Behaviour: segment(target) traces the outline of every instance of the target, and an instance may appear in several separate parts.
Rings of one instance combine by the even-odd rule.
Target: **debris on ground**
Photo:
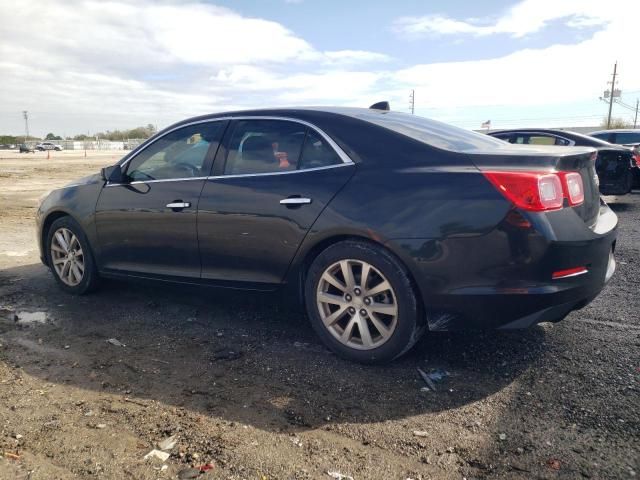
[[[169,437],[158,443],[158,448],[163,451],[170,450],[176,445],[177,441],[177,439],[175,435],[173,435]]]
[[[427,386],[427,388],[435,392],[437,391],[435,383],[439,382],[450,375],[446,370],[438,369],[431,370],[428,374],[425,371],[418,367],[417,370],[423,380]],[[426,391],[424,386],[420,391]]]
[[[104,429],[108,426],[106,424],[102,423],[97,424],[91,423],[87,424],[88,427],[96,429]]]
[[[187,469],[183,469],[178,472],[178,479],[181,480],[185,480],[197,478],[202,473],[199,469],[195,468],[185,468]]]
[[[8,458],[15,460],[20,460],[21,456],[17,454],[5,451],[3,455]]]
[[[559,460],[554,458],[549,458],[546,463],[548,467],[554,470],[560,470],[560,468],[561,464]]]
[[[160,460],[164,462],[165,461],[170,457],[170,454],[166,452],[160,451],[162,450],[153,449],[143,457],[145,460],[151,458],[155,458]]]
[[[498,437],[500,441],[505,441],[507,437],[508,436],[504,433],[500,433]]]
[[[201,472],[206,472],[215,468],[215,465],[211,464],[212,463],[208,463],[195,467]]]
[[[118,347],[125,347],[126,345],[122,343],[118,340],[115,338],[109,338],[111,339],[107,339],[106,342]]]
[[[352,476],[345,475],[338,472],[332,471],[328,471],[327,473],[330,477],[335,479],[338,480],[354,480]]]
[[[419,437],[425,437],[429,436],[429,432],[425,431],[413,431],[413,435]]]

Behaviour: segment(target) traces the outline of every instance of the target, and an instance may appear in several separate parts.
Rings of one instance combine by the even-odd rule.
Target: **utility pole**
[[[611,86],[609,102],[609,108],[607,122],[607,129],[609,129],[611,120],[613,100],[614,98],[615,86],[617,70],[617,60],[614,65],[614,70],[613,72]]]
[[[415,109],[415,91],[413,88],[412,91],[410,95],[410,105],[411,113],[413,116]]]
[[[639,107],[640,99],[637,99],[636,102],[635,114],[634,123],[634,129],[636,128],[638,116],[638,111]]]
[[[26,131],[25,139],[25,143],[26,143],[29,136],[28,119],[28,111],[23,111],[23,117],[25,121],[25,133]]]

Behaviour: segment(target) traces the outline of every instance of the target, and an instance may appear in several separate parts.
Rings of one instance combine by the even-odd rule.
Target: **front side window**
[[[206,161],[208,152],[212,149],[214,153],[217,148],[223,130],[224,122],[207,122],[183,127],[168,133],[153,143],[132,159],[127,168],[127,176],[130,181],[141,181],[175,179],[205,176],[209,174]]]

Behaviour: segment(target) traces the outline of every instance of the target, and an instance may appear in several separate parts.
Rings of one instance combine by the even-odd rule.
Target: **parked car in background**
[[[594,299],[614,273],[617,216],[600,201],[594,166],[595,149],[572,147],[517,147],[488,136],[409,114],[368,109],[328,108],[267,109],[208,115],[182,121],[153,136],[114,165],[48,195],[37,209],[38,239],[42,259],[63,291],[80,295],[97,287],[99,277],[142,278],[236,289],[284,290],[293,305],[299,299],[320,339],[338,355],[361,362],[387,362],[407,352],[426,330],[526,328],[540,322],[557,321]]]
[[[60,151],[64,149],[63,148],[62,146],[58,144],[54,144],[53,142],[41,142],[35,146],[35,149],[39,151],[52,150]]]
[[[612,144],[600,139],[574,132],[555,129],[514,129],[494,131],[487,134],[513,144],[535,145],[574,146],[593,147],[598,151],[595,166],[599,181],[599,190],[604,195],[623,195],[629,193],[633,187],[640,170],[633,153],[630,149]]]
[[[634,188],[640,188],[640,129],[613,129],[611,130],[604,130],[590,133],[589,135],[595,138],[601,139],[613,144],[623,145],[632,149],[636,165],[639,168],[635,171]]]
[[[592,132],[588,135],[605,141],[610,143],[631,146],[636,146],[640,145],[640,129],[612,129],[610,130],[605,130]]]
[[[32,153],[35,151],[34,148],[31,147],[24,143],[19,145],[19,153]]]

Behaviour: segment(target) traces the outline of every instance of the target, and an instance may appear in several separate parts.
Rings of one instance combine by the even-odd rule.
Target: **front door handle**
[[[192,205],[191,204],[190,202],[186,202],[180,201],[179,200],[167,204],[166,206],[167,208],[176,209],[181,209],[188,208]]]
[[[291,197],[280,200],[280,204],[288,206],[297,206],[307,204],[309,204],[313,201],[309,198],[295,197]]]

